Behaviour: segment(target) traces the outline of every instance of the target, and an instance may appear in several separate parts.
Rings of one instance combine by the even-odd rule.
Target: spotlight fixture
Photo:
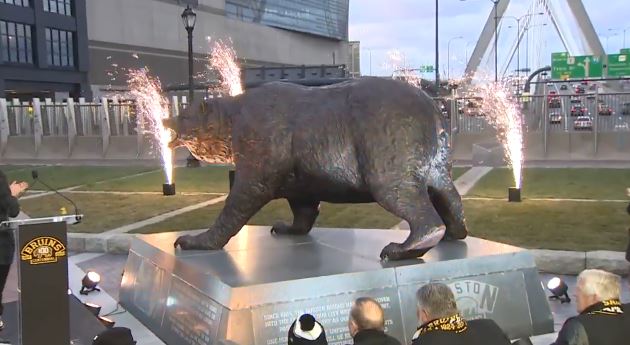
[[[116,322],[112,320],[105,317],[98,317],[99,321],[107,328],[110,329],[114,327],[115,323]]]
[[[170,184],[166,183],[164,184],[163,185],[163,195],[166,196],[171,196],[176,194],[175,184],[174,183]]]
[[[516,187],[510,187],[508,191],[508,201],[511,202],[521,202],[521,189]]]
[[[82,295],[87,295],[91,292],[96,291],[100,291],[100,290],[97,286],[100,282],[101,278],[99,274],[93,271],[88,271],[87,273],[82,280],[82,287],[80,291],[81,296]]]
[[[98,317],[100,313],[101,309],[101,306],[91,303],[84,303],[84,305],[94,316]]]
[[[572,301],[568,295],[568,288],[567,284],[558,277],[554,277],[548,281],[547,286],[548,289],[553,295],[548,298],[554,300],[560,300],[561,303],[569,303]]]

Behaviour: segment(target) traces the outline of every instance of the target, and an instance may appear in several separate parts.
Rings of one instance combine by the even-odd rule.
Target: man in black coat
[[[385,328],[384,311],[378,302],[371,298],[364,297],[356,299],[351,309],[348,324],[350,333],[354,341],[354,345],[402,345],[399,341],[385,333]]]
[[[576,305],[579,315],[568,319],[563,326],[554,345],[591,345],[628,344],[630,340],[630,317],[625,314],[619,299],[621,287],[620,277],[614,274],[600,270],[585,270],[578,277],[576,292]]]
[[[511,342],[495,322],[489,319],[484,319],[469,321],[464,320],[458,311],[454,295],[450,288],[446,285],[441,283],[430,283],[420,288],[417,293],[417,314],[421,325],[413,336],[412,345],[449,345],[472,344],[497,345],[510,345]]]
[[[8,220],[11,217],[17,217],[20,210],[17,198],[29,185],[25,182],[17,183],[14,181],[9,185],[6,177],[4,173],[0,170],[0,222]],[[0,332],[4,327],[4,323],[2,319],[3,310],[2,301],[2,295],[14,256],[15,246],[13,231],[10,227],[0,225]]]

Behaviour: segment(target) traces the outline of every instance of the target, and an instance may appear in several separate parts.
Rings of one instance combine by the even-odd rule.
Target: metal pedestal
[[[222,251],[182,251],[172,248],[177,234],[171,233],[142,236],[133,240],[120,290],[120,301],[125,307],[167,343],[194,344],[285,344],[289,326],[301,313],[310,312],[325,326],[329,344],[352,343],[347,328],[348,315],[353,299],[362,296],[375,297],[385,308],[387,332],[407,344],[417,327],[415,291],[429,281],[439,281],[450,285],[457,297],[459,307],[466,318],[492,317],[512,339],[553,332],[553,319],[531,254],[520,248],[470,237],[464,241],[444,242],[432,250],[422,259],[383,263],[377,255],[385,244],[403,241],[408,231],[349,229],[314,229],[308,236],[272,236],[269,227],[246,226]]]

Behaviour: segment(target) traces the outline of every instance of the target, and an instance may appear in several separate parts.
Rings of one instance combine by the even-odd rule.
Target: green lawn
[[[315,225],[317,227],[364,228],[390,228],[399,223],[400,219],[390,214],[375,203],[367,204],[338,204],[322,203],[319,215]],[[134,233],[149,233],[198,229],[207,228],[216,218],[225,204],[221,203],[168,219],[163,222],[135,230]],[[248,224],[253,225],[271,225],[277,221],[283,221],[288,222],[292,221],[292,215],[288,203],[284,200],[275,200],[267,205],[252,218]]]
[[[173,196],[165,197],[158,195],[125,195],[68,193],[78,206],[80,213],[84,214],[84,218],[81,224],[70,226],[68,231],[77,232],[96,233],[113,229],[120,226],[149,218],[190,205],[208,200],[208,196]],[[20,200],[22,211],[32,217],[43,217],[61,214],[60,210],[63,206],[70,215],[74,210],[70,203],[55,195],[51,195],[32,199]]]
[[[616,202],[584,202],[562,201],[525,201],[521,203],[511,203],[501,200],[466,200],[464,203],[466,216],[471,235],[491,240],[529,248],[587,251],[596,250],[604,250],[623,251],[627,245],[629,218],[625,210],[627,204]]]
[[[229,191],[228,167],[222,166],[210,166],[199,168],[176,168],[174,172],[174,179],[177,192],[207,192],[224,193]],[[156,171],[151,173],[133,178],[101,183],[84,187],[82,190],[119,191],[162,192],[162,183],[166,183],[163,171]]]
[[[626,199],[626,188],[630,186],[630,169],[595,169],[561,168],[557,169],[547,168],[529,168],[524,170],[522,194],[524,198],[558,198],[581,199],[596,199],[600,200],[609,199]],[[494,169],[480,180],[476,185],[467,195],[471,197],[507,198],[507,189],[514,185],[512,173],[509,169]]]
[[[466,171],[470,169],[466,167],[454,167],[452,170],[452,175],[453,181],[454,181],[466,172]]]
[[[10,170],[5,172],[9,181],[25,181],[32,185],[33,180],[31,174],[31,170],[37,170],[40,178],[49,185],[58,189],[87,184],[92,184],[96,182],[131,175],[156,169],[155,167],[150,167],[130,166],[124,167],[102,166],[40,166],[38,167],[20,167],[21,169]],[[40,184],[35,184],[34,189],[42,190],[47,188]]]

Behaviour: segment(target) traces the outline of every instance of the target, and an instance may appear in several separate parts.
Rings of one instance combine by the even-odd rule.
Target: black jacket
[[[1,170],[0,172],[0,221],[8,220],[9,217],[15,217],[19,214],[20,208],[17,199],[11,195],[9,184],[5,175]],[[0,265],[8,265],[12,263],[15,247],[15,242],[12,229],[9,229],[0,227]]]
[[[401,343],[396,339],[388,335],[384,332],[379,330],[363,330],[358,332],[354,337],[354,345],[401,345]]]
[[[618,300],[611,300],[609,301],[601,302],[587,308],[580,314],[567,320],[560,331],[557,339],[554,345],[592,345],[627,344],[630,340],[630,317],[624,314],[621,304]]]
[[[421,326],[413,337],[411,345],[473,345],[477,344],[492,345],[510,345],[511,342],[495,322],[490,319],[482,319],[465,321],[457,315],[451,317],[432,321]]]

